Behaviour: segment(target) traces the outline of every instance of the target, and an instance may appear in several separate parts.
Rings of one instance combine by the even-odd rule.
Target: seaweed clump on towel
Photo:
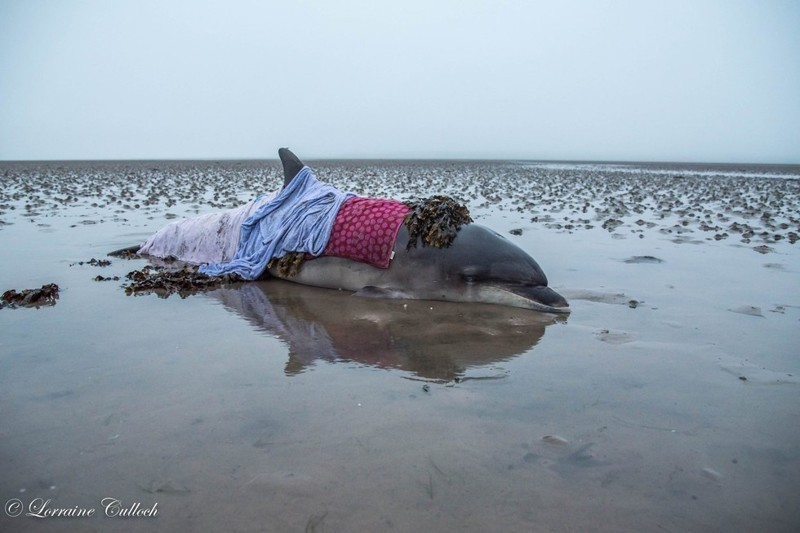
[[[154,293],[162,298],[166,298],[173,294],[177,294],[182,298],[196,293],[214,289],[224,284],[242,282],[241,278],[235,274],[220,276],[208,276],[197,271],[197,267],[188,265],[179,270],[169,270],[164,267],[149,265],[140,270],[135,270],[127,274],[128,283],[122,284],[127,295],[136,295]]]
[[[438,195],[427,198],[411,200],[404,202],[410,209],[403,222],[409,230],[409,241],[406,249],[416,247],[418,238],[422,240],[423,246],[431,246],[439,248],[449,247],[455,239],[461,226],[473,222],[467,207],[448,196]]]

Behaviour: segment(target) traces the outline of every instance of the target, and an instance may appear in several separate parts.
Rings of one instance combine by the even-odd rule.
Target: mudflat
[[[796,531],[800,521],[796,500],[800,485],[800,266],[800,167],[451,161],[309,161],[319,177],[358,194],[401,199],[448,193],[468,205],[474,220],[495,230],[531,254],[573,309],[567,318],[489,305],[355,298],[344,292],[303,287],[280,281],[222,284],[165,298],[154,294],[128,295],[122,287],[128,273],[151,265],[144,258],[106,258],[107,252],[138,243],[171,220],[235,206],[283,183],[276,161],[0,163],[0,292],[58,285],[58,297],[45,306],[0,309],[0,500],[8,505],[0,517],[2,531],[142,530],[251,531],[622,531]],[[126,519],[105,512],[109,497],[140,513]],[[71,516],[25,516],[49,500],[49,509],[75,510]],[[12,517],[17,500],[25,512]]]

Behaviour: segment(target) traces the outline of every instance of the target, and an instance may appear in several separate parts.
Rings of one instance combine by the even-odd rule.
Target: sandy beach
[[[320,178],[358,194],[400,199],[448,193],[468,205],[475,221],[494,229],[533,256],[573,310],[567,318],[489,305],[354,298],[347,293],[272,281],[224,287],[184,297],[127,296],[121,286],[127,273],[149,264],[145,259],[106,258],[109,251],[136,244],[172,220],[236,206],[282,183],[278,161],[0,162],[0,292],[57,283],[60,297],[52,307],[0,309],[0,490],[2,531],[548,531],[797,531],[800,526],[800,243],[800,166],[364,160],[308,162]],[[106,516],[105,498],[158,511],[156,516]],[[39,518],[25,515],[46,502],[50,509],[96,509],[95,516]],[[17,500],[25,512],[12,517]],[[105,267],[90,259],[112,259]]]

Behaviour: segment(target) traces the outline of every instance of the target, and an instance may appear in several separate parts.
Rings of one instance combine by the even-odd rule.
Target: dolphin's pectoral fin
[[[294,154],[287,148],[280,148],[278,152],[280,158],[283,166],[284,176],[284,186],[285,188],[302,169],[304,165],[295,154]]]
[[[373,286],[366,286],[352,294],[355,296],[371,298],[400,299],[410,299],[410,296],[405,292],[399,289],[385,288]]]

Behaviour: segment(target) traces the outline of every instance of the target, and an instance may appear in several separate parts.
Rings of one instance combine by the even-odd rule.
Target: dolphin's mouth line
[[[496,288],[506,293],[511,295],[520,303],[519,307],[525,307],[537,311],[558,314],[567,314],[571,313],[568,302],[560,295],[548,287],[544,286],[530,286],[526,285],[512,286],[501,286],[495,285]],[[537,293],[542,298],[548,298],[548,304],[537,298]]]
[[[572,310],[568,307],[559,307],[543,304],[539,302],[534,301],[530,301],[531,303],[530,309],[543,312],[558,314],[570,314]]]

